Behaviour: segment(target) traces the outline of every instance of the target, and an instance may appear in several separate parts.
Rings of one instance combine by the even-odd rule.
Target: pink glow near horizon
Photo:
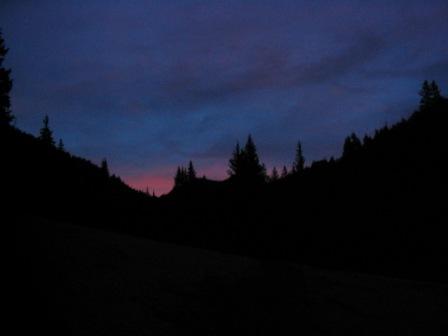
[[[123,180],[131,187],[138,190],[145,191],[149,189],[150,194],[154,193],[158,196],[169,193],[173,187],[174,181],[175,167],[167,167],[164,169],[160,169],[130,176],[126,176],[126,173],[123,174]],[[212,165],[205,167],[197,168],[197,176],[201,177],[205,175],[208,179],[222,180],[226,178],[226,167],[219,165]],[[172,172],[171,174],[167,174],[167,172]]]
[[[155,176],[150,174],[146,175],[137,176],[130,178],[124,178],[124,180],[127,184],[133,188],[138,190],[145,191],[148,189],[151,194],[154,192],[157,196],[168,193],[172,189],[173,185],[173,178],[165,176]]]

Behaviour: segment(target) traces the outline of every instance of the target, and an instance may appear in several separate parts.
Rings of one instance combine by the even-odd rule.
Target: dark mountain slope
[[[22,213],[38,215],[48,218],[58,218],[76,222],[81,221],[84,225],[88,225],[129,232],[135,232],[135,222],[148,217],[155,199],[132,189],[125,184],[117,176],[110,176],[108,172],[86,160],[72,155],[45,143],[41,140],[12,127],[2,129],[0,141],[2,162],[2,170],[0,176],[3,194],[7,205],[7,211],[13,213]],[[126,221],[123,225],[122,219]]]
[[[281,259],[339,269],[348,269],[422,279],[448,280],[445,224],[448,220],[444,195],[446,191],[447,151],[446,130],[448,110],[447,99],[440,98],[423,106],[409,118],[389,128],[381,129],[354,148],[347,147],[341,159],[316,162],[303,172],[268,184],[246,183],[232,179],[221,182],[198,179],[160,199],[151,198],[128,187],[116,177],[111,177],[98,167],[85,160],[72,156],[14,128],[9,128],[1,132],[2,174],[2,192],[6,197],[6,212],[31,214],[150,237],[156,239],[256,257]]]
[[[230,179],[220,183],[198,181],[185,186],[162,200],[166,207],[180,210],[168,213],[173,233],[180,232],[179,240],[193,245],[265,257],[285,258],[327,267],[356,269],[376,273],[383,273],[407,277],[448,279],[446,264],[447,250],[445,228],[447,220],[447,209],[444,194],[448,185],[446,176],[448,149],[446,135],[448,116],[448,104],[446,99],[440,98],[422,107],[408,119],[377,131],[373,137],[366,137],[353,151],[349,147],[341,158],[316,162],[303,172],[266,185],[242,185]]]
[[[444,195],[448,185],[446,176],[448,151],[446,135],[446,127],[448,119],[448,105],[446,100],[442,99],[417,111],[410,118],[391,127],[378,130],[373,138],[365,138],[362,147],[336,161],[317,163],[301,176],[294,177],[278,186],[278,192],[287,196],[285,200],[289,207],[301,204],[304,210],[300,212],[309,220],[309,225],[304,225],[296,234],[303,233],[306,259],[318,263],[332,264],[336,267],[351,267],[373,271],[379,269],[388,273],[426,277],[433,276],[448,279],[445,259],[448,253],[446,242],[447,205]]]

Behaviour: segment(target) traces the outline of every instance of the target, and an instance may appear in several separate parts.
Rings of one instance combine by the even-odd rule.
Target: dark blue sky
[[[293,158],[295,144],[300,138],[308,161],[340,154],[343,138],[352,131],[362,134],[409,115],[417,105],[419,86],[424,79],[436,79],[446,95],[448,86],[448,1],[191,1],[98,0],[80,1],[47,0],[35,1],[1,0],[0,5],[0,26],[10,50],[6,63],[14,72],[13,106],[19,127],[34,134],[38,133],[43,115],[48,114],[56,137],[63,138],[68,150],[97,162],[106,156],[113,171],[138,188],[148,185],[159,193],[169,189],[176,166],[193,160],[199,172],[213,178],[225,178],[228,159],[237,140],[244,141],[248,133],[253,133],[262,159],[268,167],[290,164]]]

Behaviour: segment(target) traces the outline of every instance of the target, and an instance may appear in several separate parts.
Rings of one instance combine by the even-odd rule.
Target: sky
[[[16,126],[37,135],[44,115],[48,115],[56,139],[62,138],[68,151],[97,163],[106,157],[111,171],[135,188],[155,190],[157,195],[171,190],[175,168],[192,160],[199,174],[214,179],[226,179],[228,162],[236,142],[244,143],[249,133],[254,137],[262,161],[269,168],[292,164],[296,142],[301,141],[307,162],[340,155],[344,138],[353,131],[361,136],[410,115],[419,103],[418,91],[424,79],[436,80],[446,96],[448,89],[448,1],[333,1],[263,1],[228,1],[64,0],[0,0],[0,27],[10,50],[5,63],[12,71],[14,86],[11,94]]]

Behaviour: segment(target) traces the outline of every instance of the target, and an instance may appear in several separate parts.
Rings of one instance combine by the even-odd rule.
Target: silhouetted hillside
[[[42,140],[12,127],[2,128],[1,139],[2,172],[1,176],[2,192],[6,199],[8,205],[7,210],[13,214],[17,212],[37,215],[47,218],[61,218],[66,220],[80,222],[85,225],[89,225],[117,230],[134,231],[133,223],[142,216],[142,212],[148,213],[154,199],[129,187],[114,175],[110,176],[108,170],[97,166],[87,160],[77,157]],[[126,219],[125,226],[120,223],[120,219]]]
[[[1,136],[3,165],[2,190],[7,199],[7,211],[30,214],[48,218],[59,218],[81,224],[146,236],[155,239],[262,258],[278,258],[330,268],[345,269],[423,279],[448,280],[445,265],[447,255],[445,229],[447,219],[445,199],[447,142],[445,138],[448,108],[446,99],[439,97],[425,103],[409,118],[389,128],[384,128],[360,141],[355,134],[347,138],[342,158],[314,162],[311,166],[269,183],[263,181],[264,167],[258,161],[255,148],[249,147],[254,164],[252,170],[259,176],[255,179],[243,179],[235,173],[227,180],[218,182],[196,177],[193,167],[179,169],[179,183],[168,196],[157,199],[131,189],[118,178],[109,175],[106,164],[101,168],[83,159],[75,157],[53,145],[8,126]],[[237,150],[233,159],[237,161],[243,150]]]
[[[307,223],[296,233],[304,235],[304,258],[309,261],[340,267],[347,267],[398,274],[427,277],[431,274],[447,278],[445,262],[447,254],[445,228],[447,220],[446,203],[443,196],[447,186],[447,168],[446,159],[448,152],[445,134],[448,117],[447,100],[441,99],[422,107],[409,118],[391,127],[378,130],[373,137],[366,137],[361,146],[352,152],[346,153],[339,160],[317,162],[301,176],[292,177],[278,184],[274,193],[281,194],[290,208],[296,206]]]
[[[408,119],[376,131],[373,136],[367,136],[361,141],[354,135],[347,138],[342,158],[315,162],[299,174],[292,174],[273,183],[244,185],[231,178],[221,183],[194,182],[175,190],[163,200],[166,207],[179,210],[169,212],[172,237],[178,234],[177,240],[194,245],[265,257],[285,258],[327,267],[356,269],[376,273],[383,273],[409,277],[447,279],[447,273],[444,267],[447,254],[444,230],[447,221],[446,206],[443,196],[447,186],[446,173],[447,142],[445,137],[448,111],[447,100],[439,97],[422,106]]]

